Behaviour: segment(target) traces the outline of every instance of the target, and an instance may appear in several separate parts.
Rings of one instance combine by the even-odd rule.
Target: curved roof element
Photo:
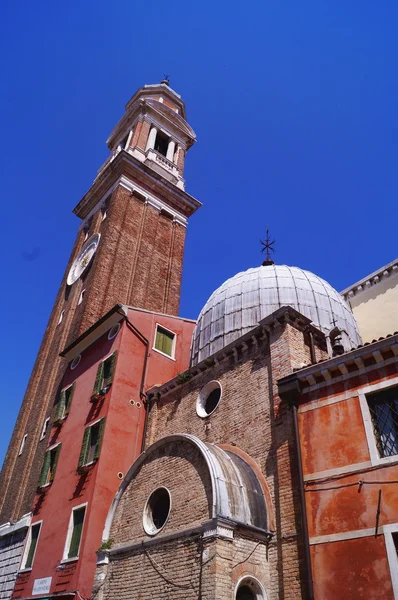
[[[177,442],[190,443],[198,449],[208,469],[212,488],[211,518],[221,517],[268,531],[266,503],[261,485],[250,465],[242,458],[213,444],[203,442],[195,436],[188,434],[177,434],[160,439],[145,450],[131,466],[113,501],[107,517],[103,534],[103,540],[108,540],[114,516],[124,492],[134,479],[137,472],[141,466],[155,450],[162,446]]]
[[[290,306],[311,320],[313,324],[326,334],[336,326],[346,332],[353,347],[361,343],[360,333],[351,309],[340,294],[324,280],[312,273],[299,268],[282,265],[268,265],[249,269],[230,278],[213,293],[201,311],[193,335],[191,359],[191,366],[196,364],[229,344],[257,326],[260,321],[283,306]]]

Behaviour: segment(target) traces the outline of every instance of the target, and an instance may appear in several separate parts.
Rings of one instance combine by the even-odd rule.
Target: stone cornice
[[[382,279],[386,279],[392,275],[398,274],[398,259],[395,260],[376,271],[347,288],[342,291],[341,294],[346,300],[353,297],[358,295],[371,287],[378,284]]]
[[[279,395],[285,400],[294,402],[299,394],[304,393],[363,374],[376,368],[377,369],[398,362],[398,334],[397,332],[377,341],[366,344],[341,355],[303,368],[283,378],[278,381]]]
[[[73,210],[74,213],[83,220],[94,207],[108,192],[121,176],[125,176],[130,179],[135,180],[154,195],[159,195],[167,200],[170,206],[185,217],[191,216],[201,205],[199,201],[180,188],[169,182],[161,175],[135,158],[125,150],[121,150],[115,158],[106,167],[103,171],[96,179],[90,188]]]
[[[292,307],[286,306],[279,309],[259,322],[258,326],[254,328],[236,340],[204,360],[186,370],[161,386],[156,386],[147,391],[147,397],[158,399],[164,396],[186,382],[191,381],[196,377],[208,369],[222,362],[231,356],[238,358],[238,351],[247,352],[250,347],[256,347],[263,341],[268,339],[270,331],[284,323],[289,323],[301,331],[311,331],[318,344],[325,345],[325,337],[323,333],[311,324],[311,320],[302,315]]]

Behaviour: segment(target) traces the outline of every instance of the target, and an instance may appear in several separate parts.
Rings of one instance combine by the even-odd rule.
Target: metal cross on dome
[[[275,253],[274,243],[275,245],[275,240],[271,240],[268,227],[267,226],[266,233],[266,237],[264,241],[260,239],[260,242],[262,246],[261,252],[266,252],[266,258],[265,263],[273,264],[273,262],[271,258],[271,253]]]

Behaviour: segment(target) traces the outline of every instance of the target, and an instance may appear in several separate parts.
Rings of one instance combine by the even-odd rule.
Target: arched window
[[[267,597],[262,585],[254,578],[249,576],[244,578],[240,580],[237,586],[235,596],[235,600],[267,600]]]

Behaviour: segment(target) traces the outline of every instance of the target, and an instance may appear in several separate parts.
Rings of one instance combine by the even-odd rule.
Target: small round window
[[[108,339],[111,340],[116,337],[120,329],[120,323],[118,323],[112,327],[109,331],[108,335]]]
[[[222,393],[222,388],[221,384],[217,381],[210,381],[200,392],[197,400],[196,409],[197,413],[199,417],[204,418],[208,416],[214,412],[218,405],[221,399]]]
[[[81,355],[79,355],[75,357],[70,364],[70,369],[72,370],[76,368],[79,364],[81,360]]]
[[[255,579],[251,577],[245,577],[238,585],[236,592],[235,599],[238,600],[266,600],[267,597],[263,588],[261,584]]]
[[[150,494],[145,506],[143,516],[143,525],[145,532],[149,535],[156,535],[165,525],[169,516],[171,505],[171,499],[169,491],[165,487],[160,487]]]

